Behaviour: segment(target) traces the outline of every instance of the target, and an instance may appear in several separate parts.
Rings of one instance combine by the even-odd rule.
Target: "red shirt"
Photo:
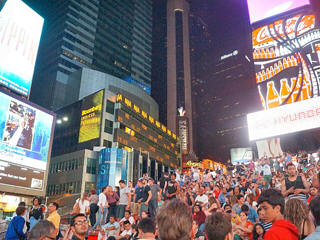
[[[217,200],[220,194],[221,190],[219,189],[218,191],[214,190],[213,192],[215,196],[215,197]]]
[[[299,234],[298,236],[298,231],[297,227],[287,220],[279,220],[275,222],[274,222],[272,226],[266,233],[264,237],[264,240],[298,240]]]

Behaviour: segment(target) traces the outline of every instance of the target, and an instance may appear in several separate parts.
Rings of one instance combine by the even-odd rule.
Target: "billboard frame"
[[[5,184],[0,183],[0,192],[26,196],[38,196],[42,197],[46,195],[47,182],[48,178],[48,172],[50,164],[52,147],[55,126],[56,120],[56,115],[55,113],[36,104],[31,102],[16,94],[6,89],[2,88],[0,88],[0,93],[4,93],[3,94],[8,96],[25,104],[29,105],[34,108],[50,115],[53,117],[53,123],[51,129],[51,134],[49,142],[48,155],[46,163],[46,169],[44,175],[43,181],[44,181],[43,189],[41,190],[32,189],[23,187]]]

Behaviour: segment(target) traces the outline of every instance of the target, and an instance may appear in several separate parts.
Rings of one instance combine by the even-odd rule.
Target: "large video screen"
[[[44,19],[24,3],[20,0],[8,0],[0,13],[0,84],[24,96],[29,96],[34,70],[38,50]]]
[[[10,186],[21,187],[21,188],[44,191],[44,182],[46,174],[47,165],[51,148],[51,144],[54,121],[55,118],[53,113],[43,111],[33,105],[28,104],[26,101],[4,93],[0,91],[0,185],[4,184]]]
[[[100,136],[100,132],[102,108],[103,102],[104,90],[100,90],[100,91],[86,97],[82,100],[81,113],[80,127],[79,136],[79,143],[85,142],[88,141],[99,138]]]
[[[248,114],[247,119],[249,133],[249,137],[250,141],[255,140],[264,139],[285,134],[297,132],[310,129],[319,128],[320,126],[320,97],[315,97],[307,100],[286,105],[271,109]]]
[[[248,4],[250,20],[251,24],[258,21],[289,11],[306,5],[310,4],[310,0],[247,0]]]
[[[257,87],[263,109],[269,109],[284,105],[306,100],[320,95],[320,31],[316,26],[316,17],[311,14],[298,14],[292,17],[277,20],[267,25],[254,29],[252,34],[253,54],[253,59],[255,70]]]

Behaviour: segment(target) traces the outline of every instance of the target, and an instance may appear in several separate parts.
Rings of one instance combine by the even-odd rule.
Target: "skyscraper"
[[[152,0],[124,0],[120,1],[112,0],[104,1],[92,0],[70,1],[56,0],[42,3],[48,5],[50,9],[45,15],[46,23],[43,37],[39,52],[39,59],[37,64],[31,92],[31,100],[45,107],[54,110],[64,106],[69,74],[83,67],[89,67],[107,73],[134,83],[147,90],[151,89],[151,65],[152,23]]]

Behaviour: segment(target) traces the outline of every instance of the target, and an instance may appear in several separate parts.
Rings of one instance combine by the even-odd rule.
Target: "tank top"
[[[171,194],[176,192],[177,190],[175,186],[176,181],[169,181],[167,185],[167,189],[166,187],[168,193]],[[176,196],[174,195],[173,197],[169,197],[171,198],[175,198]]]
[[[296,180],[294,181],[290,181],[287,176],[285,179],[286,190],[291,189],[289,188],[294,187],[294,189],[305,189],[304,185],[303,184],[301,176],[297,176]],[[296,195],[292,193],[287,196],[287,199],[296,198],[297,198],[303,201],[306,201],[306,195],[302,193],[300,193]]]

